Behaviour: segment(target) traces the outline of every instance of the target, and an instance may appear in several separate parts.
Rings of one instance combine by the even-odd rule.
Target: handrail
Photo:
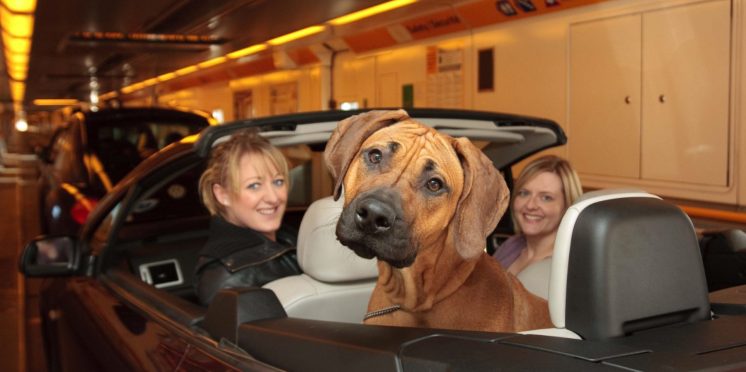
[[[729,222],[746,224],[746,213],[719,210],[715,209],[679,205],[680,208],[692,218],[703,218]]]

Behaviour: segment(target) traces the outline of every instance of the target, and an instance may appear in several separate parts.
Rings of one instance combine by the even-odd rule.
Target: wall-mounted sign
[[[440,48],[436,46],[429,46],[427,49],[427,85],[426,98],[428,107],[449,108],[463,108],[464,104],[463,48]]]
[[[402,24],[409,32],[414,40],[421,39],[450,33],[459,31],[466,30],[466,26],[458,15],[451,9],[432,13],[424,17],[420,17],[403,22]]]

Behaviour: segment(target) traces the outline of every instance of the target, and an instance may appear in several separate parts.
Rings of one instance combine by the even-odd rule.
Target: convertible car
[[[561,224],[553,259],[523,279],[527,287],[548,298],[554,328],[517,333],[500,333],[362,325],[362,319],[377,276],[375,262],[357,257],[335,240],[334,225],[342,206],[330,199],[332,184],[323,162],[322,151],[338,121],[359,112],[328,111],[248,120],[209,128],[166,147],[140,164],[97,204],[78,236],[42,236],[29,243],[20,259],[20,269],[26,276],[46,278],[41,294],[42,328],[50,370],[352,370],[356,371],[537,370],[733,370],[746,368],[746,307],[742,288],[729,288],[711,304],[695,231],[689,218],[677,207],[640,190],[606,190],[590,193],[569,209]],[[292,166],[289,204],[284,223],[298,229],[298,259],[304,273],[270,282],[262,288],[223,289],[207,308],[195,300],[193,271],[199,249],[206,240],[209,216],[197,197],[197,181],[213,146],[241,128],[256,127],[285,153]],[[562,129],[550,120],[486,112],[422,109],[409,109],[410,116],[451,136],[471,138],[512,185],[511,165],[544,149],[567,143]],[[490,250],[513,231],[509,216],[504,218],[484,245]]]

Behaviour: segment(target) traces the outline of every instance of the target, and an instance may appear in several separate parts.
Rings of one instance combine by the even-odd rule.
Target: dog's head
[[[484,250],[485,240],[496,226],[508,204],[508,190],[503,179],[486,156],[466,138],[455,139],[411,119],[404,110],[390,111],[373,111],[351,117],[340,122],[326,146],[325,160],[335,181],[334,197],[339,198],[344,185],[345,206],[337,226],[337,235],[340,241],[365,258],[376,257],[398,268],[410,266],[422,250],[453,244],[465,260],[474,257]]]

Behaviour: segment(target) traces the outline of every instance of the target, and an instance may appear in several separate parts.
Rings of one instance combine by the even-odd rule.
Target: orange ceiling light
[[[214,58],[197,64],[198,68],[208,68],[225,62],[228,60],[225,56],[221,56],[221,57]]]
[[[22,102],[25,92],[25,84],[24,82],[14,81],[10,81],[11,96],[13,101],[16,102]]]
[[[12,79],[18,81],[25,81],[27,77],[28,69],[28,67],[24,65],[25,66],[8,66],[8,73],[11,78]]]
[[[5,7],[0,7],[0,24],[2,24],[3,30],[7,32],[12,36],[18,38],[30,38],[33,32],[34,19],[32,14],[26,14],[14,13]]]
[[[0,26],[2,30],[3,50],[8,74],[10,78],[10,86],[11,96],[14,103],[14,109],[18,112],[22,111],[22,104],[25,93],[25,81],[28,74],[29,56],[31,48],[31,38],[33,33],[34,13],[36,6],[36,0],[0,0]]]
[[[329,23],[336,26],[347,24],[378,14],[392,10],[416,2],[416,0],[393,0],[355,12],[330,20]]]
[[[173,72],[178,76],[183,76],[194,72],[198,70],[198,68],[196,65],[192,65],[175,71]]]
[[[36,0],[2,0],[1,2],[3,6],[4,6],[12,12],[17,13],[34,13],[36,6]]]
[[[158,79],[156,78],[151,78],[138,83],[143,85],[143,87],[146,87],[154,85],[158,83]]]
[[[30,53],[31,46],[31,42],[30,38],[19,38],[11,36],[8,32],[2,31],[2,37],[4,46],[6,51],[13,53],[22,53],[26,54]]]
[[[231,59],[236,59],[244,57],[267,49],[267,46],[264,44],[257,44],[249,47],[238,50],[227,54],[226,56]]]
[[[283,44],[302,38],[322,32],[326,27],[322,25],[314,25],[294,32],[277,37],[267,41],[267,43],[274,46]]]
[[[35,99],[31,102],[35,105],[40,106],[70,106],[78,104],[80,102],[76,99]]]
[[[116,97],[117,93],[116,91],[113,91],[106,93],[99,96],[99,99],[102,100],[106,100],[111,99]]]
[[[175,72],[170,72],[161,75],[155,78],[160,82],[162,82],[170,80],[178,76],[177,75]]]

